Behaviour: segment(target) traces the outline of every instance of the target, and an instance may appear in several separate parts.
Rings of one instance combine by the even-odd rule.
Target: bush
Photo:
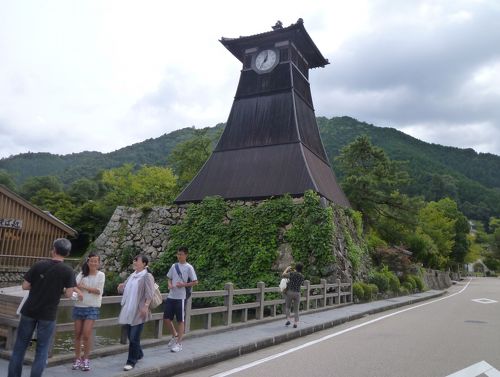
[[[413,278],[416,284],[416,287],[419,292],[422,292],[426,290],[425,285],[421,277],[414,275],[412,275]]]
[[[116,295],[118,294],[117,289],[118,285],[122,282],[122,280],[119,275],[115,272],[108,272],[104,274],[106,275],[104,288],[103,293],[104,296],[111,296]]]
[[[400,286],[399,290],[399,294],[405,296],[403,295],[408,295],[410,293],[408,285],[404,285],[408,283],[404,283]]]
[[[410,292],[412,292],[416,291],[417,287],[417,283],[413,275],[407,275],[403,278],[403,282],[408,284],[407,285],[409,288],[410,286]]]
[[[387,278],[389,283],[389,290],[395,293],[399,293],[400,283],[399,278],[396,276],[394,272],[390,271],[389,270],[387,266],[384,266],[381,271]]]
[[[406,281],[404,282],[403,282],[400,288],[400,293],[403,294],[403,292],[403,290],[407,291],[404,294],[408,294],[413,292],[414,289],[412,284],[410,282]]]
[[[361,282],[355,282],[353,285],[353,294],[354,298],[360,301],[361,301],[364,299],[365,291],[364,293],[363,283]]]
[[[369,298],[368,296],[367,300],[370,301],[378,295],[379,291],[378,286],[374,284],[367,284],[368,289],[367,290],[369,294]],[[366,294],[365,292],[365,296],[366,298]]]
[[[370,277],[368,282],[377,286],[379,292],[383,293],[387,291],[389,288],[389,278],[382,272],[373,272]]]

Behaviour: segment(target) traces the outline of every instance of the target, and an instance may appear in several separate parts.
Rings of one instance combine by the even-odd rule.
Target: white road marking
[[[458,292],[456,292],[448,296],[442,297],[432,301],[427,302],[388,314],[366,322],[353,326],[310,342],[301,345],[252,362],[230,370],[216,374],[210,377],[225,377],[236,373],[253,367],[278,358],[300,350],[317,344],[343,334],[357,329],[400,314],[412,310],[450,298],[465,291],[471,282],[470,278],[466,285]]]
[[[486,298],[482,298],[478,299],[474,299],[471,301],[483,304],[486,304],[497,303],[498,301]]]
[[[479,376],[483,374],[489,377],[500,377],[500,371],[499,371],[485,361],[479,362],[461,370],[447,376],[445,377],[475,377]]]

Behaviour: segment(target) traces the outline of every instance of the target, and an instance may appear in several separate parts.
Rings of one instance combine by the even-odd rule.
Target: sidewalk
[[[144,359],[139,362],[134,369],[128,372],[122,371],[127,357],[125,353],[93,358],[91,362],[91,370],[89,374],[93,377],[170,376],[209,365],[270,346],[285,342],[292,339],[326,329],[368,315],[392,309],[441,296],[445,291],[430,290],[426,292],[400,297],[360,304],[351,305],[338,308],[301,315],[299,328],[284,327],[284,319],[282,315],[275,320],[260,324],[213,334],[208,336],[186,337],[183,342],[184,350],[178,353],[171,353],[165,344],[144,349]],[[52,377],[84,376],[84,372],[71,370],[71,362],[47,367],[43,376]],[[0,359],[0,375],[7,375],[8,360]],[[30,366],[23,366],[23,377],[29,377]]]

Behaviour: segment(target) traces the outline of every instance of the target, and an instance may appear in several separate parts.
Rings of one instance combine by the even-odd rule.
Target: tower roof
[[[342,206],[349,206],[349,202],[337,182],[328,160],[317,126],[308,77],[308,69],[328,64],[304,28],[303,22],[300,18],[296,23],[284,29],[279,21],[270,32],[232,39],[224,38],[220,42],[244,64],[234,101],[225,129],[211,156],[195,177],[176,199],[177,203],[202,201],[204,197],[218,195],[226,199],[259,199],[285,195],[300,196],[309,189]],[[261,51],[272,47],[279,52],[279,62],[266,72],[260,70],[255,66],[245,65],[250,58],[254,63]]]
[[[330,63],[323,56],[305,29],[303,21],[300,17],[297,22],[287,27],[282,27],[280,21],[274,26],[272,31],[249,36],[241,36],[238,38],[228,38],[222,37],[220,41],[236,58],[242,62],[245,54],[245,50],[256,46],[271,45],[275,43],[288,40],[294,44],[308,62],[309,68],[323,67]]]

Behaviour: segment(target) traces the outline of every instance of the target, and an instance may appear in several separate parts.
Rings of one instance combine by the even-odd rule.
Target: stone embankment
[[[130,257],[138,253],[143,253],[149,256],[154,263],[168,247],[170,230],[172,226],[180,223],[186,215],[188,207],[181,205],[170,205],[172,206],[157,207],[142,209],[119,206],[115,211],[105,229],[94,243],[94,250],[101,255],[103,269],[108,272],[123,273],[127,269]],[[347,243],[343,236],[347,233],[354,240],[359,241],[355,227],[349,219],[342,215],[340,207],[333,206],[333,219],[336,231],[332,236],[332,252],[335,256],[336,261],[329,269],[327,279],[331,283],[338,279],[345,281],[352,278],[352,267],[347,255]],[[293,260],[290,245],[280,237],[278,249],[279,255],[272,268],[277,271],[281,271]],[[228,203],[230,209],[240,206],[257,206],[261,202],[255,201],[236,201]],[[280,230],[280,234],[284,234],[291,224],[285,226]],[[293,202],[297,204],[303,200],[297,197]],[[228,213],[226,220],[231,222],[231,217]],[[347,227],[344,232],[342,227]]]

